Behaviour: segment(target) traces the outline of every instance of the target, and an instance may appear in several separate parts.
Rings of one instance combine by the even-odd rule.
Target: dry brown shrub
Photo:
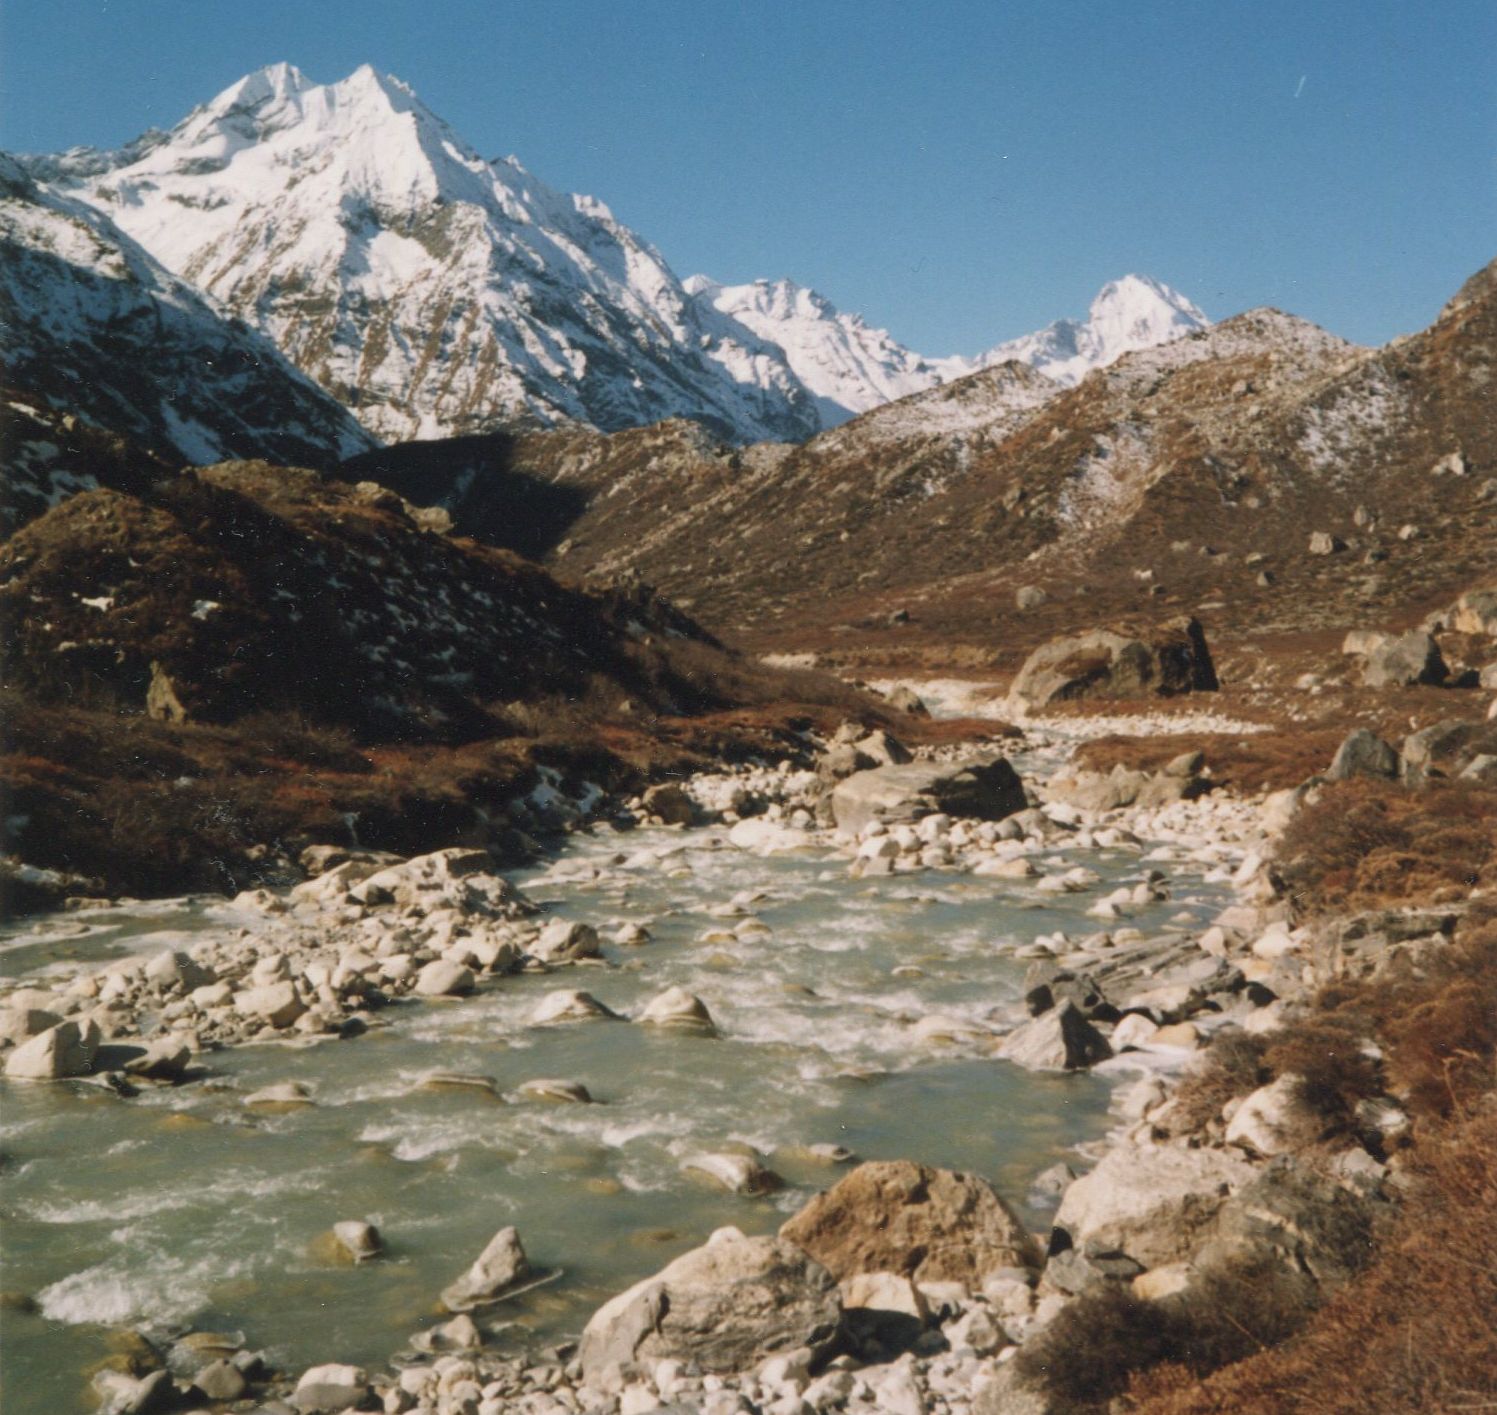
[[[1264,1055],[1265,1064],[1275,1078],[1286,1075],[1297,1076],[1296,1097],[1323,1124],[1323,1137],[1346,1133],[1354,1127],[1357,1103],[1382,1093],[1383,1085],[1377,1060],[1363,1051],[1364,1030],[1355,1017],[1341,1014],[1325,1014],[1293,1023],[1272,1035]]]
[[[1297,907],[1305,914],[1322,914],[1427,901],[1448,889],[1464,895],[1493,873],[1497,862],[1497,789],[1472,783],[1433,781],[1414,791],[1392,782],[1363,780],[1333,783],[1296,815],[1278,847],[1278,871]]]
[[[1264,1061],[1265,1040],[1235,1027],[1227,1027],[1215,1034],[1207,1048],[1183,1076],[1172,1098],[1165,1130],[1171,1137],[1197,1134],[1215,1122],[1228,1102],[1251,1092],[1273,1078]]]
[[[1143,1372],[1162,1365],[1195,1378],[1265,1349],[1293,1334],[1310,1315],[1314,1286],[1270,1256],[1257,1256],[1200,1273],[1187,1297],[1153,1302],[1137,1297],[1126,1284],[1107,1282],[1066,1307],[1041,1334],[1022,1348],[1015,1361],[1026,1382],[1044,1389],[1067,1413],[1103,1410]]]

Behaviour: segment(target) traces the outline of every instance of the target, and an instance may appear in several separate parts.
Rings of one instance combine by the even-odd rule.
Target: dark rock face
[[[832,810],[838,829],[855,834],[876,818],[889,822],[911,821],[936,812],[985,820],[999,820],[1026,808],[1028,804],[1020,778],[1006,759],[1000,758],[945,765],[913,763],[856,772],[838,784],[832,793]]]
[[[1218,681],[1202,627],[1193,617],[1170,621],[1137,637],[1103,629],[1055,640],[1032,653],[1011,687],[1011,698],[1025,707],[1038,710],[1055,702],[1089,698],[1132,698],[1173,695],[1195,691],[1216,691]]]
[[[979,1289],[985,1276],[999,1267],[1036,1267],[1039,1260],[1038,1249],[1016,1215],[990,1185],[976,1177],[904,1161],[864,1163],[829,1190],[817,1195],[781,1228],[781,1237],[803,1248],[841,1280],[859,1273],[891,1272],[919,1281],[955,1280]]]

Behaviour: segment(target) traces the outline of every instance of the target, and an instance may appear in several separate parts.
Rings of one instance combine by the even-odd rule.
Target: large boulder
[[[836,1279],[796,1245],[775,1237],[746,1237],[732,1228],[717,1231],[708,1243],[681,1256],[658,1273],[611,1299],[592,1316],[583,1334],[579,1353],[585,1380],[598,1385],[613,1368],[625,1373],[669,1359],[692,1363],[709,1372],[734,1372],[753,1368],[771,1356],[804,1348],[818,1355],[833,1342],[841,1328],[841,1305]]]
[[[1015,1213],[990,1185],[978,1177],[903,1161],[863,1163],[832,1188],[819,1194],[781,1227],[780,1236],[802,1247],[841,1280],[859,1273],[889,1272],[924,1282],[950,1280],[979,1290],[985,1277],[998,1268],[1038,1266],[1038,1247]]]
[[[1256,1170],[1244,1158],[1223,1150],[1120,1145],[1109,1151],[1098,1167],[1066,1188],[1053,1227],[1083,1251],[1124,1253],[1149,1268],[1185,1259],[1211,1228],[1228,1195],[1253,1179]]]
[[[838,830],[855,835],[876,819],[888,822],[908,822],[936,813],[987,820],[1000,820],[1026,808],[1028,803],[1021,780],[1004,757],[988,757],[946,764],[912,763],[859,772],[836,785],[832,795],[832,812]]]
[[[1194,691],[1216,691],[1218,680],[1201,625],[1193,618],[1177,618],[1137,635],[1102,629],[1054,640],[1031,653],[1010,688],[1010,701],[1021,709],[1038,710],[1056,702],[1087,698],[1133,698],[1174,695]]]
[[[506,1226],[497,1233],[465,1273],[441,1292],[442,1303],[450,1310],[456,1312],[467,1310],[484,1303],[498,1300],[527,1280],[532,1273],[516,1227]]]
[[[1031,1070],[1082,1070],[1112,1056],[1112,1049],[1107,1040],[1072,1001],[1066,1000],[1017,1028],[1001,1044],[998,1054],[1004,1059]]]
[[[1351,732],[1341,743],[1326,774],[1329,780],[1346,780],[1358,777],[1393,779],[1400,774],[1400,755],[1386,742],[1364,727]]]
[[[1422,631],[1413,631],[1381,642],[1368,653],[1363,675],[1364,685],[1377,688],[1442,683],[1448,675],[1448,670],[1437,643],[1431,635]]]
[[[101,1039],[98,1026],[91,1020],[81,1023],[67,1019],[39,1033],[13,1050],[6,1061],[5,1073],[10,1079],[53,1080],[89,1074]]]

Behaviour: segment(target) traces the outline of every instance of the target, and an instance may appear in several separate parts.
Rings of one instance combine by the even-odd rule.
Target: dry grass
[[[1497,791],[1488,785],[1435,781],[1413,791],[1390,782],[1356,780],[1326,786],[1317,802],[1301,810],[1284,835],[1278,854],[1280,875],[1302,915],[1328,914],[1422,902],[1450,902],[1497,878]]]
[[[1022,1348],[1015,1361],[1027,1382],[1043,1387],[1066,1414],[1105,1410],[1143,1372],[1162,1366],[1199,1377],[1283,1341],[1304,1324],[1314,1299],[1314,1285],[1272,1259],[1261,1257],[1213,1269],[1198,1278],[1188,1302],[1153,1302],[1138,1297],[1124,1284],[1105,1283],[1066,1307],[1042,1334]]]

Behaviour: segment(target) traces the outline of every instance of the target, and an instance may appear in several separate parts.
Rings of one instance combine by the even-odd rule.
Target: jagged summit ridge
[[[740,325],[697,309],[658,252],[616,220],[601,201],[555,193],[513,160],[485,161],[401,82],[366,65],[336,84],[315,85],[291,65],[275,65],[237,81],[165,134],[150,135],[110,154],[81,150],[28,163],[35,175],[102,209],[171,271],[193,282],[272,337],[288,356],[384,439],[439,436],[525,420],[584,420],[611,429],[685,414],[735,438],[804,438],[820,426],[812,399],[773,348]]]
[[[830,427],[882,405],[1012,361],[1028,365],[1058,387],[1072,386],[1093,369],[1108,366],[1127,353],[1158,346],[1211,327],[1209,319],[1194,303],[1161,281],[1132,274],[1106,284],[1092,302],[1086,320],[1062,319],[1039,331],[1002,343],[976,356],[927,357],[914,352],[857,315],[845,314],[816,292],[784,279],[726,286],[699,274],[684,282],[688,295],[731,317],[783,349],[790,367],[817,399],[824,426]]]

